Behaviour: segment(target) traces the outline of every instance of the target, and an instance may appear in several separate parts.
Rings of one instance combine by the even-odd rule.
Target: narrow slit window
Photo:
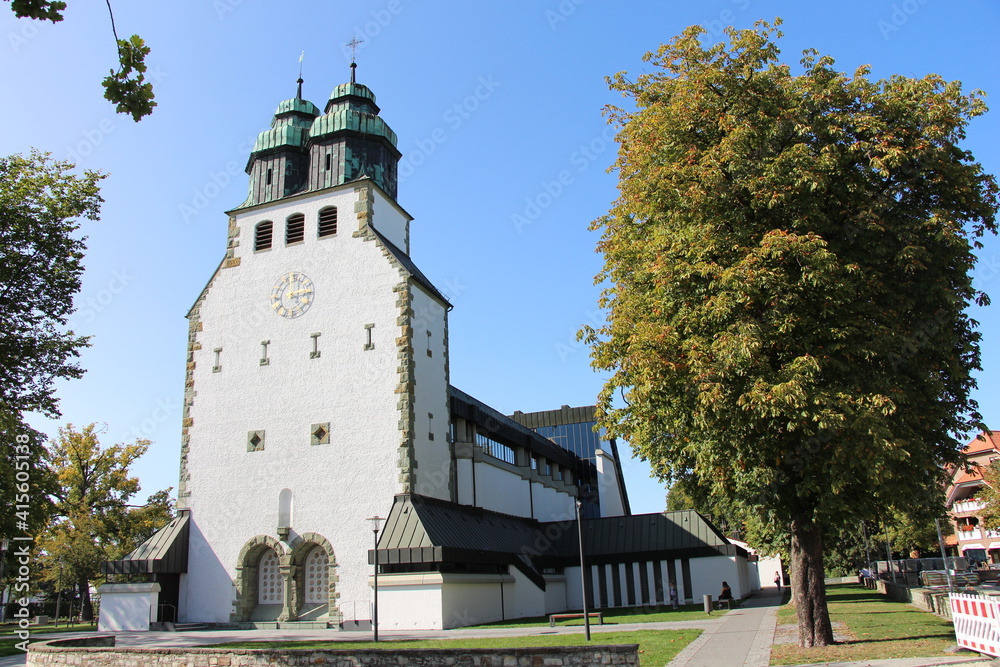
[[[220,347],[218,348],[214,348],[214,364],[212,368],[212,372],[215,373],[221,372],[221,356],[222,348]]]
[[[363,350],[368,351],[374,349],[374,346],[372,336],[372,331],[375,325],[373,324],[366,324],[364,328],[366,332],[366,341]]]
[[[327,153],[325,157],[325,169],[329,171],[331,168],[331,162],[332,157],[330,153]]]
[[[268,348],[271,340],[265,340],[261,342],[262,349],[260,361],[260,365],[263,366],[269,365]]]
[[[272,169],[268,168],[266,172],[266,185],[269,185],[268,186],[272,184]]]
[[[264,221],[257,224],[255,231],[255,243],[254,247],[255,251],[270,249],[272,247],[273,225],[273,221]]]
[[[431,348],[431,342],[432,332],[429,330],[426,331],[427,338],[426,355],[431,358],[433,355]]]
[[[338,220],[337,208],[332,206],[324,208],[319,212],[318,233],[319,237],[331,236],[337,234],[337,218]]]
[[[305,216],[299,212],[288,217],[286,223],[286,245],[302,242],[304,239],[304,230]]]
[[[311,337],[313,345],[310,354],[310,359],[320,358],[321,352],[318,347],[318,340],[322,333],[312,333]]]

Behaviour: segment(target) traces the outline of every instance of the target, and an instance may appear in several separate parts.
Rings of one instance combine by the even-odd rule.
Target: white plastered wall
[[[397,405],[397,337],[401,335],[395,287],[404,280],[375,241],[352,236],[358,225],[355,210],[358,195],[351,184],[311,196],[299,197],[235,214],[239,229],[238,266],[220,270],[200,308],[199,350],[194,353],[194,392],[188,463],[192,526],[189,571],[182,579],[181,620],[227,622],[233,609],[235,568],[240,550],[253,536],[276,534],[279,492],[286,488],[293,492],[292,535],[315,532],[332,542],[341,601],[346,605],[370,601],[367,555],[373,537],[365,517],[389,512],[393,494],[400,490],[397,450],[401,418]],[[316,296],[305,314],[289,320],[271,310],[271,294],[278,279],[290,271],[304,272],[313,282]],[[320,240],[315,234],[318,209],[331,204],[338,206],[338,234]],[[287,248],[283,242],[286,216],[300,212],[306,216],[305,242]],[[254,226],[263,219],[275,221],[272,250],[253,251]],[[330,444],[310,445],[310,426],[330,422]],[[247,452],[248,431],[265,431],[264,451]],[[319,358],[310,358],[314,333],[318,333]],[[372,324],[372,350],[365,350],[367,324]],[[268,340],[266,365],[261,365],[263,339]],[[221,348],[218,372],[213,372],[216,348]],[[383,196],[374,189],[376,203]]]
[[[448,439],[450,415],[447,369],[448,348],[447,337],[447,312],[445,306],[420,285],[411,284],[412,306],[413,354],[415,373],[415,411],[414,448],[417,461],[415,490],[418,494],[451,501],[451,454]]]

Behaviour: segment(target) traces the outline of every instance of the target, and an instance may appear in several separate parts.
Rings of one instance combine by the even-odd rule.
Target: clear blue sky
[[[867,63],[875,76],[936,74],[1000,96],[995,40],[1000,30],[1000,8],[993,2],[967,0],[847,0],[822,3],[758,0],[463,2],[384,0],[354,2],[233,0],[113,2],[119,35],[140,34],[152,48],[149,62],[159,107],[139,125],[116,113],[102,97],[101,80],[116,59],[105,3],[70,0],[65,22],[55,25],[15,20],[6,2],[0,8],[1,155],[27,151],[33,146],[106,173],[102,221],[85,225],[89,248],[75,329],[95,338],[82,357],[86,377],[60,386],[63,420],[32,422],[50,434],[62,423],[106,422],[105,443],[147,437],[155,444],[137,467],[145,495],[176,484],[188,310],[224,253],[227,210],[243,201],[247,183],[243,171],[254,136],[268,126],[277,103],[294,95],[300,52],[304,51],[305,97],[322,107],[334,85],[348,80],[349,51],[341,46],[358,36],[358,80],[372,88],[404,155],[398,202],[412,214],[412,258],[455,303],[450,318],[452,383],[506,413],[594,403],[601,381],[574,335],[582,324],[600,322],[594,278],[601,264],[588,223],[607,211],[616,193],[616,176],[606,172],[616,150],[600,110],[619,99],[608,90],[603,78],[618,71],[643,72],[642,55],[692,24],[703,24],[718,38],[725,24],[748,28],[758,18],[784,18],[783,58],[794,64],[807,46],[833,56],[846,72]],[[984,366],[977,395],[987,423],[1000,425],[1000,303],[976,314],[983,334]],[[1000,109],[971,124],[967,145],[991,173],[1000,171]],[[660,511],[665,492],[639,461],[625,463],[634,511]],[[982,252],[977,284],[1000,298],[1000,242],[991,237]]]

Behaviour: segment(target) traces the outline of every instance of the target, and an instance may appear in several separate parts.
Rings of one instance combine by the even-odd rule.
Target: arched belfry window
[[[295,213],[287,218],[286,225],[286,235],[285,239],[286,245],[302,242],[304,239],[304,230],[305,216],[300,213]]]
[[[254,250],[258,251],[272,248],[273,226],[273,221],[262,221],[256,225],[254,240]]]
[[[318,236],[321,238],[327,236],[331,236],[337,234],[337,225],[338,215],[336,206],[322,208],[319,213],[318,230]]]

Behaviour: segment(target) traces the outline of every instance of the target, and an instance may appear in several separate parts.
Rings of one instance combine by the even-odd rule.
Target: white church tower
[[[380,117],[373,92],[355,81],[353,63],[351,82],[335,87],[323,112],[300,95],[280,103],[269,129],[259,135],[248,163],[249,195],[243,204],[229,212],[228,245],[223,259],[189,313],[189,334],[178,508],[185,511],[190,526],[188,571],[179,582],[180,621],[227,623],[368,618],[371,530],[367,517],[388,514],[394,494],[414,492],[445,500],[451,499],[452,461],[448,443],[449,410],[447,301],[408,258],[410,217],[397,202],[397,136]]]

